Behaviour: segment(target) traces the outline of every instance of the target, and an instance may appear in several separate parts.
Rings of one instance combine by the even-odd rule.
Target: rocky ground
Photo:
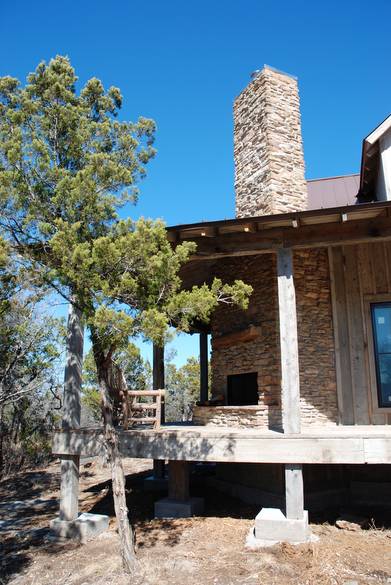
[[[1,558],[0,585],[124,585],[130,583],[184,585],[294,585],[356,585],[382,583],[391,583],[391,532],[388,518],[380,512],[369,523],[369,527],[353,531],[335,527],[335,518],[312,518],[312,530],[319,538],[318,542],[299,546],[280,545],[254,552],[245,549],[245,540],[258,510],[221,494],[199,491],[206,498],[206,508],[204,517],[179,520],[153,520],[153,502],[160,494],[145,493],[142,489],[142,479],[152,462],[142,460],[125,460],[129,507],[136,535],[136,542],[139,565],[137,575],[131,579],[122,573],[110,491],[109,470],[96,462],[83,464],[81,486],[81,510],[111,515],[110,530],[85,545],[56,541],[47,529],[49,522],[57,513],[59,490],[59,464],[54,463],[41,470],[25,471],[0,483],[0,550]]]

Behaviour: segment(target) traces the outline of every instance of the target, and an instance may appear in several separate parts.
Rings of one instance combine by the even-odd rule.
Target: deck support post
[[[290,248],[280,248],[277,253],[278,304],[279,312],[281,375],[281,396],[282,428],[284,433],[297,434],[301,433],[299,367],[297,321],[295,289],[293,274],[293,254]],[[293,543],[309,541],[311,535],[308,525],[308,513],[304,509],[303,472],[301,464],[285,464],[285,516],[281,510],[270,508],[263,508],[256,518],[255,529],[255,539],[265,544],[281,541],[285,541]]]
[[[105,530],[108,526],[108,516],[92,514],[79,514],[78,506],[79,488],[79,475],[80,459],[79,455],[62,455],[61,460],[61,478],[59,518],[54,519],[51,523],[51,527],[58,536],[74,538],[83,542]],[[71,431],[80,428],[81,406],[81,393],[84,339],[84,326],[80,309],[74,304],[70,302],[67,326],[66,363],[64,377],[63,408],[62,430]]]
[[[160,500],[155,503],[155,518],[177,518],[190,517],[194,515],[198,515],[202,513],[204,508],[204,502],[203,498],[194,497],[190,497],[189,485],[190,473],[190,464],[188,461],[176,460],[170,460],[168,463],[168,497]]]
[[[189,462],[185,461],[177,461],[171,460],[168,464],[168,495],[170,499],[181,501],[185,501],[189,499]]]
[[[82,370],[84,335],[84,328],[80,310],[71,303],[69,309],[67,328],[67,353],[64,377],[63,410],[62,429],[67,430],[80,428]],[[61,460],[61,489],[60,512],[60,520],[72,521],[78,518],[79,472],[79,456],[70,456]]]
[[[304,500],[303,477],[302,464],[285,464],[285,489],[286,507],[285,511],[287,519],[298,520],[302,519],[304,516]]]
[[[164,345],[159,346],[155,344],[153,346],[153,370],[152,374],[153,378],[153,390],[163,390],[165,386],[164,348]],[[153,459],[153,479],[158,483],[164,482],[165,474],[165,461],[163,460]],[[162,404],[161,415],[161,423],[165,423],[165,417],[164,404]]]

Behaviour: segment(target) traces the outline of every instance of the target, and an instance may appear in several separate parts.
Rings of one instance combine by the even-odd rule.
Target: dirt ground
[[[300,546],[280,545],[254,552],[245,549],[245,537],[253,524],[257,509],[221,494],[195,486],[195,495],[204,495],[206,502],[205,516],[180,520],[153,520],[153,502],[163,494],[144,493],[141,482],[152,462],[144,460],[125,460],[129,508],[136,535],[137,554],[139,561],[138,575],[131,579],[122,573],[110,490],[109,471],[97,462],[90,462],[82,466],[81,492],[81,510],[111,515],[110,530],[84,545],[56,541],[48,530],[49,520],[57,515],[59,490],[59,463],[54,463],[44,469],[24,472],[0,483],[0,552],[1,558],[0,585],[127,585],[131,583],[150,585],[274,585],[356,585],[382,583],[391,583],[391,534],[389,518],[379,512],[369,529],[352,532],[338,529],[333,523],[333,519],[311,519],[312,531],[320,538],[317,542]]]

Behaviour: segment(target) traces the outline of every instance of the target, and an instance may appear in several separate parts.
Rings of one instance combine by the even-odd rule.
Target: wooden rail
[[[162,402],[164,400],[165,392],[164,390],[148,390],[144,391],[127,391],[128,401],[128,410],[129,416],[126,422],[130,424],[130,426],[138,424],[153,424],[153,429],[159,429],[161,424]],[[137,402],[141,398],[152,398],[152,402]],[[128,424],[124,424],[124,428],[128,428]]]

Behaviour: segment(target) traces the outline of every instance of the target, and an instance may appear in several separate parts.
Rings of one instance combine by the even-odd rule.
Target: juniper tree
[[[216,279],[211,284],[182,291],[179,270],[195,250],[194,243],[185,242],[173,249],[167,239],[164,225],[161,221],[120,219],[118,213],[122,206],[137,199],[139,181],[145,174],[145,166],[154,155],[153,143],[155,128],[153,121],[140,117],[136,123],[117,120],[122,101],[121,92],[113,86],[106,91],[98,78],[91,79],[78,92],[76,75],[68,59],[59,56],[48,63],[40,63],[23,88],[15,78],[0,78],[0,226],[5,236],[27,263],[37,282],[50,286],[76,306],[89,329],[102,402],[102,413],[107,452],[111,462],[114,501],[119,530],[124,568],[130,573],[136,565],[126,506],[124,477],[113,418],[113,402],[119,387],[125,383],[122,370],[114,361],[114,354],[126,347],[130,338],[141,336],[158,344],[163,342],[171,326],[187,332],[195,319],[207,322],[219,302],[234,303],[245,308],[251,288],[240,281],[228,286]]]
[[[60,406],[58,377],[64,329],[60,320],[53,317],[42,302],[44,292],[35,290],[9,254],[4,242],[0,238],[0,477],[21,465],[23,460],[35,461],[40,459],[39,455],[47,455],[47,436],[53,421],[54,408]],[[40,445],[45,453],[36,453]]]
[[[165,410],[166,420],[171,422],[182,421],[188,421],[192,419],[193,408],[197,400],[199,400],[200,374],[200,363],[198,359],[194,357],[189,357],[184,365],[178,367],[173,363],[167,363],[166,384],[167,395],[165,401]]]
[[[152,374],[151,367],[148,361],[142,358],[139,348],[134,343],[130,342],[124,349],[117,351],[113,354],[113,360],[121,369],[124,375],[127,388],[134,390],[141,391],[146,390],[151,387],[150,381]],[[83,363],[83,376],[82,401],[88,413],[93,419],[97,421],[101,420],[101,405],[96,366],[92,349],[90,349],[84,358]]]

